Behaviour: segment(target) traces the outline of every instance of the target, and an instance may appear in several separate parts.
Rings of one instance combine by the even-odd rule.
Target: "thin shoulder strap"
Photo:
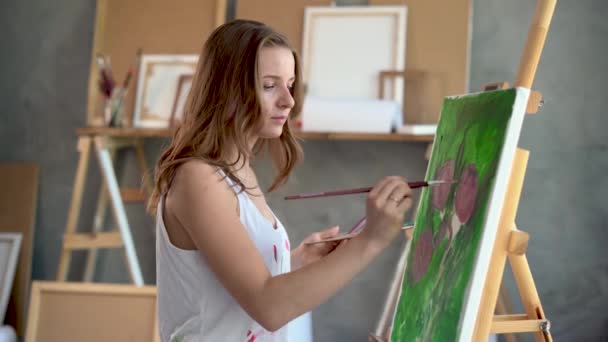
[[[218,174],[226,181],[230,188],[234,191],[237,196],[239,195],[239,192],[237,188],[238,186],[222,169],[218,168],[217,171]]]

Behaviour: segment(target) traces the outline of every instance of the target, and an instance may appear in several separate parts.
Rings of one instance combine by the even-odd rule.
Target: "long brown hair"
[[[250,158],[262,151],[269,152],[277,173],[276,177],[268,190],[272,191],[285,182],[293,169],[302,156],[301,148],[296,139],[289,124],[300,114],[302,107],[302,96],[301,73],[298,56],[285,37],[263,23],[249,20],[234,20],[215,29],[203,46],[186,104],[182,123],[178,124],[171,143],[158,160],[155,170],[155,185],[148,203],[149,212],[154,212],[160,196],[168,190],[179,166],[187,160],[196,159],[201,160],[224,171],[227,176],[245,189],[241,180],[236,176],[234,167],[241,164],[242,158]],[[295,61],[295,82],[291,91],[295,104],[291,111],[287,122],[280,137],[275,139],[258,139],[252,152],[248,145],[248,138],[259,130],[264,120],[259,95],[262,87],[258,74],[258,58],[262,47],[285,47],[292,51]],[[229,161],[227,146],[236,146],[238,157],[236,161]]]

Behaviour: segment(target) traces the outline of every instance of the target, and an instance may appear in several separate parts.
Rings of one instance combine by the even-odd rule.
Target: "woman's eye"
[[[274,88],[274,85],[265,85],[262,87],[266,90],[269,90]]]

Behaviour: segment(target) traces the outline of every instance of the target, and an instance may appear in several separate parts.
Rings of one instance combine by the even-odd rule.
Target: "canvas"
[[[390,341],[470,341],[472,336],[503,203],[530,90],[522,88],[515,88],[446,98],[443,104],[434,144],[425,179],[455,180],[456,183],[423,189],[416,216],[414,232],[406,262],[401,290],[394,314]]]
[[[304,15],[304,28],[302,57],[303,77],[307,87],[307,95],[331,99],[358,99],[377,100],[379,89],[379,73],[383,70],[403,70],[405,66],[407,6],[353,6],[339,7],[323,6],[321,7],[306,7]],[[395,80],[387,89],[387,98],[402,104],[403,90],[403,80]]]

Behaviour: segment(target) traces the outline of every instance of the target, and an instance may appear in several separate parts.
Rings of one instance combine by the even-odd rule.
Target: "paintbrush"
[[[110,98],[115,85],[114,81],[109,70],[109,66],[105,58],[101,53],[97,53],[96,58],[100,74],[100,78],[98,83],[100,91],[107,97],[105,98]]]
[[[372,187],[364,187],[362,188],[358,188],[342,190],[331,191],[325,192],[309,193],[305,193],[296,195],[286,196],[284,200],[289,200],[302,199],[324,197],[343,195],[365,193],[371,191]],[[412,189],[430,186],[433,186],[445,184],[452,184],[456,182],[454,181],[431,180],[433,181],[408,182],[409,187]]]
[[[333,242],[350,239],[353,238],[359,234],[360,233],[359,231],[354,233],[349,233],[336,236],[329,238],[324,239],[317,241],[303,243],[306,245],[312,245],[320,243]],[[414,228],[414,225],[405,225],[401,227],[401,230],[405,231],[410,230]]]

